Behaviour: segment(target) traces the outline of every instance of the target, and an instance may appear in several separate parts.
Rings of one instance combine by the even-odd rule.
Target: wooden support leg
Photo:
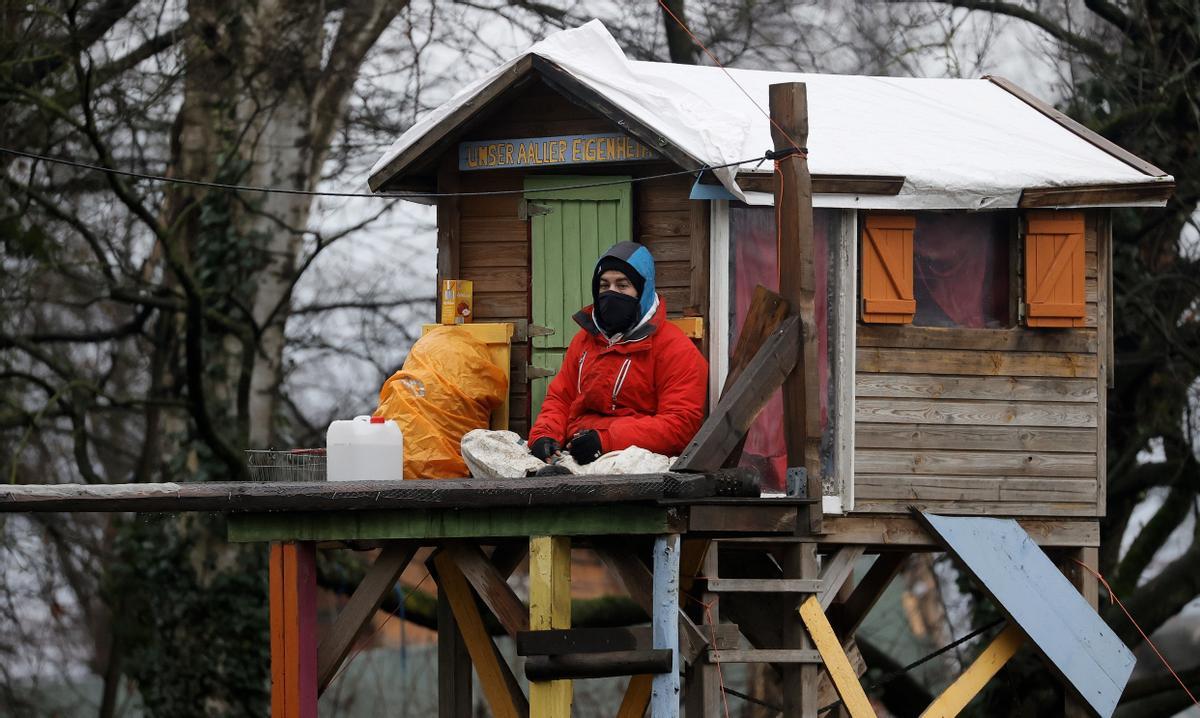
[[[272,718],[317,718],[316,586],[315,546],[312,542],[271,543],[269,567],[272,688]]]
[[[785,716],[801,718],[817,718],[818,704],[819,665],[813,664],[802,664],[788,663],[782,667],[782,682]],[[786,547],[783,558],[783,579],[801,578],[814,580],[818,575],[818,568],[815,543],[798,543]],[[813,647],[805,631],[794,601],[789,601],[786,613],[783,617],[783,648],[788,649],[809,649]]]
[[[531,537],[529,546],[530,580],[529,629],[534,630],[570,629],[570,537]],[[573,690],[571,680],[531,681],[529,690],[530,718],[570,718]]]
[[[813,642],[820,653],[834,685],[844,705],[852,718],[875,718],[875,713],[862,687],[857,674],[825,615],[818,598],[811,596],[801,606],[799,614]]]
[[[446,595],[486,698],[495,718],[525,718],[528,714],[528,702],[507,665],[500,657],[488,633],[474,596],[466,579],[450,555],[440,551],[433,560],[437,573],[439,592]]]
[[[318,694],[322,693],[336,675],[358,634],[376,612],[385,597],[393,588],[398,578],[415,553],[415,546],[398,542],[389,542],[383,549],[337,618],[332,628],[318,647],[317,656]]]
[[[1025,641],[1025,634],[1014,624],[1010,623],[984,650],[966,670],[931,703],[929,707],[921,714],[921,718],[954,718],[1000,670],[1012,657]]]
[[[680,652],[679,629],[679,558],[680,538],[677,533],[656,537],[654,549],[652,629],[654,649],[665,648],[672,650],[672,669],[667,673],[654,676],[652,683],[651,718],[678,718],[680,705],[679,656]]]
[[[438,697],[438,718],[473,718],[473,694],[471,664],[464,641],[448,599],[443,591],[439,591],[437,605]]]
[[[708,660],[705,655],[691,666],[685,691],[686,715],[690,718],[719,718],[723,715],[724,698],[722,694],[719,665]],[[715,635],[720,619],[719,594],[706,591],[700,594],[703,610],[701,632],[710,641],[710,650],[717,651]],[[716,543],[711,543],[701,558],[697,573],[709,579],[719,578],[718,549]]]
[[[1068,552],[1068,562],[1062,566],[1068,577],[1081,593],[1093,610],[1098,610],[1099,602],[1099,585],[1096,577],[1069,559],[1077,560],[1094,570],[1098,570],[1099,560],[1099,549],[1095,547],[1085,547]],[[1065,697],[1064,718],[1084,718],[1093,714],[1085,702],[1068,689]]]

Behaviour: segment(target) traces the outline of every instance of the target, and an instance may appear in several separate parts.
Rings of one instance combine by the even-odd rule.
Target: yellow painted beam
[[[809,596],[801,605],[799,612],[802,620],[812,640],[823,660],[826,668],[843,703],[852,718],[875,718],[876,714],[864,691],[857,675],[843,649],[816,596]],[[805,686],[805,690],[816,690],[815,683],[812,687]]]
[[[487,630],[466,578],[448,553],[440,552],[434,557],[439,591],[445,593],[486,698],[495,718],[527,718],[529,710],[527,703],[507,665],[503,663]]]
[[[530,583],[530,630],[570,629],[570,538],[565,536],[537,536],[530,539],[529,561]],[[530,718],[570,718],[573,690],[572,680],[530,681]]]
[[[957,715],[1001,669],[1014,655],[1026,639],[1024,632],[1014,624],[1010,623],[993,640],[964,672],[934,700],[922,714],[920,718],[951,718]]]
[[[617,718],[643,718],[651,698],[653,682],[653,675],[636,675],[631,677],[617,714]]]

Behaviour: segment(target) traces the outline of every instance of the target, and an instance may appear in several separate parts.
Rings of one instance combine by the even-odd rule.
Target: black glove
[[[581,465],[589,464],[599,458],[604,452],[598,431],[589,429],[578,432],[568,443],[567,447],[572,457]]]
[[[561,451],[561,447],[557,441],[550,437],[542,437],[531,444],[529,448],[531,454],[540,460],[546,462],[555,454]]]

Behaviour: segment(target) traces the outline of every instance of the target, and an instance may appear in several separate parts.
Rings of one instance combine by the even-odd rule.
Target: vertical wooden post
[[[653,647],[657,649],[666,648],[672,650],[672,666],[670,672],[654,676],[652,684],[651,707],[651,718],[678,718],[680,702],[679,655],[679,580],[680,538],[678,534],[669,534],[656,537],[654,547],[652,625]]]
[[[436,321],[440,321],[442,280],[459,278],[460,199],[456,197],[446,197],[437,199],[437,288],[439,299],[435,304]],[[437,192],[442,193],[454,193],[460,191],[460,180],[456,152],[447,152],[440,163],[437,172]]]
[[[724,699],[722,695],[719,666],[707,660],[706,652],[702,652],[691,667],[686,688],[686,716],[697,718],[720,718],[723,714]],[[705,591],[700,595],[705,607],[701,631],[705,639],[709,640],[711,649],[716,649],[715,632],[720,620],[719,594]],[[717,542],[707,542],[707,549],[700,564],[699,575],[711,579],[719,577],[718,546]],[[684,570],[684,576],[691,572]]]
[[[530,537],[529,554],[530,565],[529,630],[570,629],[570,538],[563,536]],[[573,692],[571,680],[531,681],[529,688],[530,718],[570,718]]]
[[[782,674],[782,684],[785,716],[800,718],[817,718],[820,669],[819,664],[784,664]],[[785,548],[783,566],[783,578],[793,578],[814,579],[818,577],[818,568],[815,543],[796,543]],[[804,627],[802,619],[798,611],[798,601],[790,598],[786,603],[786,609],[783,618],[783,637],[782,646],[787,649],[812,649],[813,645]]]
[[[269,599],[272,683],[271,690],[271,718],[317,718],[317,671],[315,546],[310,542],[273,542],[270,549],[269,572]]]
[[[802,349],[797,362],[783,389],[785,431],[789,466],[804,466],[808,474],[807,484],[808,496],[819,499],[822,495],[822,480],[819,450],[821,434],[819,406],[818,348],[817,325],[815,321],[815,259],[813,231],[811,178],[804,153],[794,153],[779,161],[779,170],[776,174],[775,199],[778,220],[780,293],[802,320]],[[793,143],[804,149],[808,138],[808,116],[806,87],[803,82],[772,84],[769,89],[772,140],[776,151],[793,149]],[[810,506],[808,532],[818,532],[821,528],[821,504]]]
[[[466,646],[456,621],[448,597],[440,590],[437,599],[437,646],[438,668],[438,718],[473,718],[472,668]]]
[[[1084,547],[1066,552],[1067,560],[1062,566],[1068,577],[1080,592],[1093,610],[1098,610],[1099,602],[1099,583],[1095,576],[1077,564],[1072,559],[1077,560],[1094,570],[1098,570],[1099,560],[1099,549],[1095,547]],[[1069,718],[1081,718],[1094,714],[1087,704],[1068,689],[1064,698],[1064,717]]]

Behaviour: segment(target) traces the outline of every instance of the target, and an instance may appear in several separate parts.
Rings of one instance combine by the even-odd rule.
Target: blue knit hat
[[[613,270],[619,271],[627,277],[637,290],[641,315],[645,315],[653,305],[655,297],[655,271],[653,258],[649,250],[643,245],[633,242],[625,241],[612,246],[597,261],[592,282],[592,296],[594,301],[598,298],[600,277],[604,271]]]

